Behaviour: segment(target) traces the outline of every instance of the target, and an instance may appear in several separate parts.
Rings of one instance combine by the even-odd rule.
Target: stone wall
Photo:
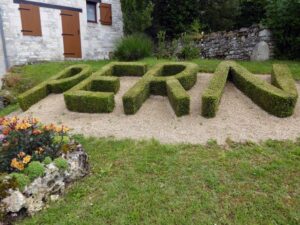
[[[204,36],[202,41],[198,44],[201,49],[201,53],[204,58],[217,58],[224,59],[257,60],[265,60],[269,59],[273,57],[273,51],[274,47],[271,32],[267,29],[256,25],[248,28],[242,28],[238,30],[227,32],[217,32],[209,34]]]
[[[60,60],[64,60],[63,49],[62,24],[60,15],[61,11],[57,9],[55,9],[40,7],[42,33],[41,37],[24,36],[21,31],[21,24],[20,13],[18,9],[19,5],[13,3],[13,0],[1,0],[0,8],[2,11],[3,25],[8,58],[9,66],[24,64],[37,61]],[[123,35],[122,11],[121,11],[120,0],[104,0],[101,2],[112,4],[112,26],[105,26],[100,23],[100,16],[99,3],[97,6],[97,19],[98,23],[94,24],[87,22],[86,6],[86,0],[30,0],[33,1],[59,5],[78,8],[81,8],[83,12],[80,15],[81,38],[82,54],[83,59],[101,59],[108,58],[110,53],[113,49],[115,41]]]

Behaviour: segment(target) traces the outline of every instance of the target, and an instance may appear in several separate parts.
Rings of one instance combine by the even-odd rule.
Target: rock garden
[[[89,168],[88,157],[81,145],[70,138],[68,134],[68,128],[64,126],[55,126],[54,124],[44,125],[34,118],[23,118],[13,117],[11,118],[2,118],[0,122],[1,130],[1,152],[0,156],[1,162],[0,166],[1,174],[1,184],[0,182],[1,194],[0,202],[1,210],[1,221],[5,221],[10,222],[20,217],[27,215],[32,215],[40,211],[46,207],[49,202],[56,201],[65,190],[68,185],[75,181],[80,179],[89,173]]]

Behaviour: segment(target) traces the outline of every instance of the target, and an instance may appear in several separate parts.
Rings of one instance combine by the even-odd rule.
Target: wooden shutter
[[[100,20],[101,24],[106,25],[112,25],[112,13],[111,4],[103,3],[101,3],[100,6],[100,15],[101,19]]]
[[[19,11],[20,9],[22,28],[21,32],[22,30],[23,35],[36,36],[42,36],[41,24],[39,7],[34,5],[26,4],[20,4]]]

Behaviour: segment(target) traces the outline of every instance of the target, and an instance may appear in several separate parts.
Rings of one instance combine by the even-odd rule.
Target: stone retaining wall
[[[246,60],[267,60],[273,57],[273,52],[274,46],[271,33],[268,29],[255,25],[248,28],[242,28],[238,30],[227,32],[217,32],[206,35],[197,44],[201,49],[201,53],[204,58],[211,58],[230,59],[237,60],[235,59]]]

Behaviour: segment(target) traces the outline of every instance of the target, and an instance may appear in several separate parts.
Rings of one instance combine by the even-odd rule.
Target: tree
[[[148,28],[152,25],[152,20],[153,4],[151,0],[121,0],[121,4],[123,15],[124,26],[124,30],[125,34],[142,33]]]
[[[240,14],[237,19],[236,22],[236,26],[237,28],[244,27],[248,27],[254,24],[257,24],[261,22],[261,20],[265,18],[265,14],[266,12],[265,8],[267,4],[267,0],[240,0]]]
[[[299,18],[300,12],[300,4],[299,0],[269,0],[266,9],[266,18],[264,22],[272,31],[276,44],[276,53],[278,56],[282,56],[290,58],[300,58],[300,16]]]
[[[193,22],[194,21],[200,21],[203,26],[203,30],[210,31],[229,30],[235,27],[236,23],[236,19],[239,14],[239,0],[187,0],[181,1],[177,0],[152,0],[155,6],[154,8],[153,15],[152,36],[155,36],[158,31],[162,30],[166,31],[168,37],[178,37],[181,33],[189,31]]]

